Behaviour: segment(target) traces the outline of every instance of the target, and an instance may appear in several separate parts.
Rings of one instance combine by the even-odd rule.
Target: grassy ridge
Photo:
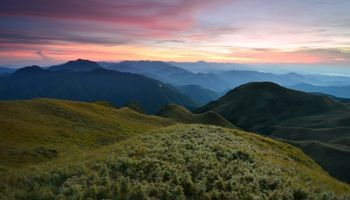
[[[220,126],[230,128],[238,128],[232,124],[224,118],[218,114],[214,112],[211,111],[199,114],[194,114],[182,106],[173,104],[170,104],[165,106],[161,109],[157,115],[167,118],[171,119],[180,123],[189,124],[208,124]]]
[[[204,125],[177,125],[166,128],[151,130],[146,134],[125,140],[89,153],[73,162],[65,165],[55,163],[51,165],[38,166],[27,171],[0,177],[0,188],[4,198],[15,199],[51,199],[55,198],[64,199],[136,199],[140,200],[149,198],[158,199],[339,199],[336,195],[349,194],[350,190],[349,186],[339,182],[332,178],[326,173],[312,160],[301,151],[290,145],[252,134],[236,130]]]
[[[128,108],[117,109],[92,103],[86,103],[70,101],[47,99],[35,99],[26,101],[0,101],[0,169],[4,170],[9,167],[19,167],[25,164],[36,163],[62,157],[73,154],[79,154],[85,151],[109,144],[137,135],[143,134],[145,131],[174,124],[172,121],[154,116],[149,116],[140,114]]]

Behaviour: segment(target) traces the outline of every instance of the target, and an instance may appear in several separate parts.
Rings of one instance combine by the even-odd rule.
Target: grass
[[[115,143],[90,152],[79,158],[56,163],[49,162],[8,173],[0,178],[0,190],[3,198],[16,199],[148,199],[341,199],[350,192],[349,186],[336,180],[323,171],[317,164],[300,150],[290,145],[238,130],[205,125],[176,125],[165,128],[151,130],[144,134]]]
[[[127,108],[118,109],[104,102],[90,103],[48,99],[35,99],[24,101],[0,101],[0,199],[23,199],[27,200],[54,199],[341,199],[350,194],[350,186],[329,176],[320,166],[298,149],[290,145],[233,128],[204,125],[190,125],[180,124],[174,121],[185,123],[211,123],[215,118],[202,119],[203,115],[189,115],[190,111],[171,112],[171,119],[154,116],[144,115]]]
[[[146,131],[151,129],[168,126],[175,123],[170,120],[154,116],[143,115],[127,108],[117,109],[104,105],[61,100],[45,99],[33,99],[35,100],[17,101],[0,101],[0,171],[15,167],[21,167],[28,164],[35,164],[54,159],[66,157],[68,155],[75,154],[78,156],[88,150],[90,150],[126,139],[130,137],[142,134]]]

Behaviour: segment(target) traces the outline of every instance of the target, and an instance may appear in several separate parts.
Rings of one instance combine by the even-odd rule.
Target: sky
[[[66,0],[0,0],[0,65],[25,65],[32,64],[47,65],[80,58],[98,61],[145,60],[154,60],[190,62],[198,61],[257,64],[292,64],[336,66],[350,66],[350,0],[344,0],[162,0],[86,0],[82,1]]]

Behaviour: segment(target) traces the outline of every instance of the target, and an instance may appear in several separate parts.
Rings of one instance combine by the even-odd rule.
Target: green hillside
[[[165,106],[161,109],[157,115],[161,116],[162,117],[168,118],[180,123],[189,124],[209,124],[214,125],[231,128],[238,128],[229,122],[224,118],[218,114],[212,111],[200,114],[194,114],[182,106],[173,104],[170,104]]]
[[[350,111],[345,105],[326,96],[315,95],[285,88],[274,83],[268,82],[254,82],[252,83],[244,84],[232,90],[218,100],[210,103],[197,110],[199,112],[215,111],[232,123],[247,130],[263,133],[267,134],[271,132],[271,127],[289,119],[320,114],[347,109]]]
[[[47,99],[33,99],[35,100],[17,101],[0,101],[0,171],[5,170],[10,167],[20,167],[26,164],[31,164],[64,157],[68,155],[75,154],[78,156],[87,150],[94,149],[98,147],[120,141],[133,136],[139,135],[150,129],[167,126],[175,123],[169,120],[154,116],[149,116],[140,114],[128,108],[116,109],[106,105],[100,105],[96,103],[86,103],[70,101]]]
[[[12,173],[10,172],[0,177],[1,198],[16,199],[134,199],[140,200],[145,199],[338,199],[342,195],[350,193],[349,186],[339,182],[327,175],[317,164],[298,149],[290,145],[237,130],[205,125],[177,125],[166,128],[152,130],[143,135],[128,139],[64,162],[48,163]]]
[[[196,111],[201,112],[213,111],[218,113],[232,123],[246,130],[256,132],[289,142],[299,147],[310,156],[314,159],[326,170],[332,175],[342,180],[350,183],[350,171],[348,170],[350,165],[350,137],[349,133],[350,127],[350,111],[349,107],[334,99],[324,95],[317,95],[288,89],[273,83],[265,82],[257,82],[243,85],[230,91],[224,96],[218,100],[210,103]]]

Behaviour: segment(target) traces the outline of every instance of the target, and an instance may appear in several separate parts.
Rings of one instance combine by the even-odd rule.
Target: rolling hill
[[[73,100],[85,101],[89,102],[103,100],[108,101],[117,106],[122,106],[127,103],[134,101],[138,102],[147,113],[157,113],[162,106],[171,103],[175,103],[189,108],[193,108],[199,106],[193,100],[179,92],[172,86],[150,78],[140,75],[128,73],[123,73],[111,70],[100,68],[85,72],[76,72],[67,70],[55,71],[45,70],[37,66],[21,68],[12,74],[0,78],[0,99],[6,100],[27,99],[42,97],[45,98],[55,98]]]
[[[284,140],[297,145],[313,158],[332,175],[345,181],[350,182],[350,172],[347,170],[350,162],[349,140],[350,136],[348,130],[350,127],[350,111],[349,107],[325,95],[316,95],[288,89],[273,83],[265,82],[245,84],[232,90],[218,100],[210,103],[197,110],[198,113],[213,111],[218,113],[234,124],[244,129]]]
[[[194,114],[183,107],[178,105],[172,104],[164,106],[157,115],[162,117],[171,119],[177,122],[187,124],[208,124],[220,126],[230,128],[237,128],[221,116],[214,112],[210,111],[205,113],[199,114]]]
[[[171,120],[154,116],[149,116],[140,114],[130,109],[126,108],[117,109],[106,104],[102,105],[98,103],[87,103],[63,100],[45,99],[33,99],[35,100],[13,101],[0,101],[0,171],[6,170],[23,166],[30,164],[36,164],[58,158],[61,159],[71,155],[81,156],[83,152],[91,150],[141,134],[148,130],[169,125],[174,124]]]
[[[205,125],[191,125],[177,124],[172,120],[160,117],[144,115],[127,108],[118,109],[105,102],[88,103],[53,99],[36,99],[21,101],[0,101],[0,199],[7,199],[109,199],[248,199],[252,198],[289,199],[341,199],[350,193],[350,186],[331,177],[311,159],[298,149],[287,144],[236,129]],[[186,112],[186,116],[179,116],[187,122],[196,118],[182,107],[170,106]]]

